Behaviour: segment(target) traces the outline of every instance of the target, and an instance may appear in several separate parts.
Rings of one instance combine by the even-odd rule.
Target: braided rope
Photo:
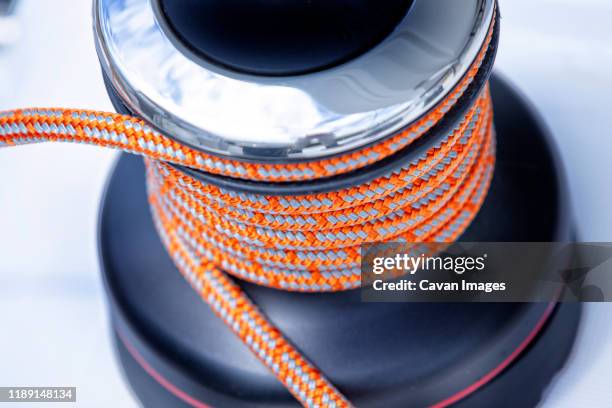
[[[453,241],[465,230],[479,209],[491,180],[494,163],[494,144],[490,95],[487,87],[455,128],[438,143],[400,168],[362,185],[326,193],[289,197],[232,192],[192,178],[155,157],[146,157],[148,192],[154,220],[160,236],[178,268],[198,293],[303,405],[311,407],[349,407],[350,403],[266,318],[226,273],[269,287],[298,291],[335,291],[360,287],[360,244],[374,241]],[[63,123],[60,119],[77,117],[73,111],[47,110],[25,110],[0,114],[0,146],[47,141],[77,141],[116,147],[119,143],[126,151],[137,152],[131,143],[121,139],[120,132],[109,127],[113,123],[135,123],[135,119],[118,115],[79,112],[78,117],[87,124],[76,125],[72,120]],[[52,125],[39,123],[40,117],[57,118]],[[97,128],[94,123],[106,123]]]
[[[495,146],[490,93],[487,85],[455,127],[436,144],[400,167],[363,184],[330,192],[291,196],[274,196],[231,191],[191,177],[167,163],[174,163],[225,176],[270,182],[310,180],[346,173],[383,159],[404,148],[437,124],[473,81],[488,48],[493,30],[493,23],[482,50],[464,78],[436,108],[405,130],[378,144],[344,155],[312,162],[285,164],[256,164],[223,159],[194,150],[162,135],[141,120],[124,115],[80,110],[46,109],[25,109],[0,112],[0,147],[48,141],[67,141],[115,148],[145,156],[149,200],[155,224],[161,238],[178,269],[211,308],[305,407],[351,407],[350,403],[313,364],[308,361],[260,311],[228,274],[261,285],[284,290],[314,292],[347,290],[360,286],[360,245],[367,242],[399,241],[414,242],[453,242],[465,230],[477,213],[486,195],[493,174]]]
[[[352,289],[360,286],[360,245],[365,242],[396,241],[452,241],[459,235],[477,212],[491,177],[494,159],[489,93],[485,93],[459,126],[448,135],[443,142],[431,148],[419,158],[399,169],[360,186],[323,194],[291,197],[230,193],[220,188],[194,179],[165,163],[147,159],[149,197],[157,214],[173,220],[172,228],[183,243],[193,250],[195,258],[206,258],[233,275],[258,284],[286,290],[319,292]]]

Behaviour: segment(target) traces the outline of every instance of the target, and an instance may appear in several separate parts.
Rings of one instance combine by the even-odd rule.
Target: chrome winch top
[[[94,0],[94,26],[97,49],[105,75],[126,106],[168,136],[203,151],[232,158],[268,162],[280,162],[310,160],[342,153],[386,138],[421,116],[443,99],[465,74],[484,43],[494,12],[494,0],[414,0],[404,17],[388,36],[368,51],[339,65],[309,73],[286,76],[259,75],[240,72],[195,56],[184,47],[179,46],[160,15],[158,0]]]

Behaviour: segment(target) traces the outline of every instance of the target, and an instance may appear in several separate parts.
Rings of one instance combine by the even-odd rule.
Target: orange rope
[[[330,192],[291,196],[277,196],[229,191],[189,176],[167,163],[174,163],[221,175],[269,182],[317,179],[348,172],[383,159],[407,146],[440,121],[473,80],[487,51],[492,29],[480,54],[462,81],[436,108],[405,130],[379,144],[344,155],[312,162],[285,164],[255,164],[220,158],[194,150],[160,134],[141,120],[123,115],[80,110],[30,109],[0,112],[0,147],[46,141],[80,142],[116,148],[145,156],[149,199],[158,233],[179,270],[214,311],[305,407],[350,407],[350,402],[276,328],[228,275],[277,289],[314,292],[347,290],[360,286],[360,244],[367,242],[400,241],[416,242],[452,242],[460,236],[477,213],[486,195],[494,167],[494,137],[490,94],[487,86],[454,128],[440,142],[400,168],[366,183]]]

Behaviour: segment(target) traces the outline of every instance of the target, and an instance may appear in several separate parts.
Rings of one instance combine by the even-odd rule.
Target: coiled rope
[[[211,173],[242,179],[271,182],[314,180],[346,173],[379,161],[408,146],[437,124],[454,105],[474,79],[489,47],[493,31],[493,21],[483,48],[465,76],[449,95],[431,111],[406,129],[378,144],[347,154],[314,162],[279,164],[256,164],[216,157],[193,149],[161,134],[141,120],[130,116],[92,111],[56,109],[26,109],[0,112],[0,147],[48,141],[78,142],[115,148],[145,156],[149,200],[157,230],[178,269],[216,313],[305,407],[350,407],[350,402],[276,328],[228,275],[277,289],[312,292],[349,290],[360,286],[360,244],[367,242],[397,241],[416,242],[451,242],[458,238],[477,213],[486,195],[494,167],[494,138],[491,100],[487,84],[452,131],[418,157],[395,170],[363,184],[330,192],[291,196],[274,196],[232,191],[204,182],[178,170],[172,163]]]

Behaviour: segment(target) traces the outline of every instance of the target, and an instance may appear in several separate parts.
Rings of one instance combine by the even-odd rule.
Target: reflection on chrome
[[[154,0],[94,0],[94,20],[96,43],[104,71],[114,88],[132,112],[141,116],[170,137],[212,153],[264,161],[312,159],[344,152],[384,138],[415,120],[441,100],[465,73],[484,41],[493,16],[494,0],[473,0],[462,2],[451,0],[416,1],[396,30],[380,44],[356,59],[324,71],[292,77],[269,77],[240,74],[190,57],[175,47],[156,18]]]

